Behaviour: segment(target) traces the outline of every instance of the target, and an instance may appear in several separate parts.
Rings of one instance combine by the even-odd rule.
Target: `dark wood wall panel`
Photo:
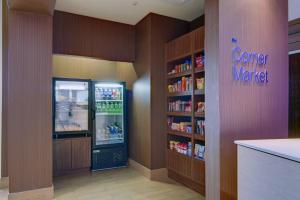
[[[57,0],[32,0],[28,1],[20,0],[4,0],[2,1],[7,1],[7,4],[11,10],[17,10],[29,12],[33,12],[37,13],[44,14],[52,15],[53,13],[56,1]]]
[[[201,27],[205,25],[205,15],[202,15],[198,17],[190,22],[190,31],[192,31]]]
[[[205,116],[205,125],[206,123],[205,132],[205,150],[206,155],[205,160],[205,167],[206,177],[205,182],[206,188],[206,192],[205,192],[207,200],[220,200],[220,110],[219,93],[220,89],[219,78],[221,76],[219,72],[219,67],[220,63],[219,58],[219,36],[220,32],[219,27],[219,20],[220,16],[219,11],[219,0],[210,0],[205,2],[205,14],[206,12],[205,21],[205,92],[205,105],[206,109]]]
[[[206,57],[208,60],[206,63],[206,71],[208,80],[206,83],[208,95],[205,102],[208,102],[206,115],[207,117],[206,130],[208,151],[206,164],[207,162],[210,178],[207,174],[208,187],[215,187],[220,189],[219,193],[220,198],[214,194],[208,194],[207,200],[214,200],[218,199],[227,200],[237,200],[237,148],[233,141],[238,140],[249,139],[288,138],[288,132],[288,26],[288,3],[284,0],[254,0],[250,1],[230,0],[219,0],[209,4],[218,11],[218,20],[215,20],[219,27],[218,36],[214,38],[210,37],[207,30],[206,37],[210,39],[206,43]],[[256,83],[244,84],[233,80],[232,71],[232,60],[231,51],[234,46],[231,41],[232,37],[236,37],[239,45],[243,51],[264,53],[269,55],[269,59],[266,67],[269,72],[269,83],[266,85],[257,85]],[[220,173],[219,178],[212,174],[210,167],[214,164],[218,164],[212,156],[220,159],[218,168],[213,167],[216,173]],[[211,39],[215,39],[220,40],[215,48],[219,52],[211,52]],[[217,119],[218,115],[218,110],[210,110],[212,105],[209,101],[215,101],[215,105],[219,110],[219,119]],[[210,90],[214,90],[218,88],[217,96],[213,96]],[[217,79],[214,84],[212,78],[214,72]],[[212,30],[211,24],[206,21],[206,25]],[[212,59],[218,60],[216,72],[215,63]],[[212,22],[212,15],[205,18]],[[207,192],[215,192],[214,189],[209,188]],[[250,65],[247,69],[254,69]],[[206,14],[211,10],[206,9]],[[218,151],[214,154],[213,150]],[[216,137],[212,138],[211,134]]]
[[[15,11],[9,11],[9,31],[8,74],[7,83],[8,87],[7,118],[8,146],[9,187],[10,193],[18,192],[40,188],[52,187],[52,122],[52,97],[51,93],[52,79],[52,16]]]
[[[129,122],[130,123],[129,130],[129,155],[132,159],[146,167],[150,169],[151,167],[151,136],[150,117],[151,119],[150,107],[151,103],[150,102],[150,65],[151,65],[150,61],[151,57],[150,52],[151,48],[151,43],[150,28],[151,22],[149,17],[147,17],[142,20],[135,26],[136,32],[135,48],[136,58],[134,63],[134,67],[137,74],[137,80],[134,82],[132,92],[133,90],[133,95],[131,103],[131,109],[132,116]]]
[[[53,140],[53,172],[54,176],[59,176],[71,174],[78,172],[89,171],[91,164],[91,137],[83,137],[81,138],[75,138],[57,139]]]
[[[91,166],[91,138],[77,138],[72,140],[72,167],[73,169],[77,169],[90,168]]]
[[[291,51],[300,50],[300,19],[295,19],[297,20],[290,21],[289,24],[289,37],[288,41],[289,45],[289,51]]]
[[[175,40],[177,41],[172,41],[168,44],[168,48],[166,51],[166,58],[167,60],[176,58],[183,55],[187,55],[190,54],[191,48],[191,44],[192,38],[191,34],[187,34],[182,36],[179,38]]]
[[[205,189],[205,184],[202,183],[205,183],[205,162],[202,162],[204,161],[194,159],[193,161],[192,159],[192,173],[194,177],[193,177],[196,182],[202,184],[200,185],[204,185],[203,189],[204,187]]]
[[[157,169],[166,167],[165,151],[166,147],[166,134],[165,130],[166,120],[165,113],[166,107],[164,103],[165,101],[165,94],[166,88],[163,87],[165,79],[165,48],[165,43],[178,37],[188,32],[189,30],[189,24],[185,21],[180,20],[155,14],[151,14],[151,81],[151,169]]]
[[[148,15],[136,25],[136,59],[134,63],[135,70],[138,76],[138,80],[133,84],[133,98],[131,108],[132,117],[130,121],[129,147],[130,157],[136,161],[150,169],[157,169],[166,167],[165,154],[164,156],[166,142],[164,129],[166,120],[165,119],[165,112],[164,98],[165,93],[164,82],[164,46],[166,42],[186,33],[189,29],[189,23],[187,22],[167,17],[151,13]]]
[[[93,57],[107,60],[133,62],[135,57],[135,35],[134,26],[120,23],[97,19],[78,15],[59,11],[55,11],[54,16],[53,49],[53,53],[58,54],[63,54]]]
[[[7,108],[8,98],[7,94],[8,90],[8,84],[7,86],[8,77],[7,72],[8,74],[8,11],[6,3],[6,1],[2,1],[3,14],[2,23],[2,40],[3,38],[2,46],[3,44],[2,51],[2,103],[2,133],[1,158],[1,176],[4,177],[8,177],[7,155],[7,124]]]
[[[72,140],[70,139],[65,139],[60,140],[54,140],[53,143],[53,167],[54,175],[59,172],[62,171],[67,171],[71,169],[72,169]]]
[[[191,167],[192,163],[192,159],[183,155],[176,153],[172,151],[168,151],[168,158],[169,156],[168,163],[168,169],[169,169],[185,177],[191,177],[192,175]]]
[[[197,28],[199,29],[195,30],[194,38],[195,36],[195,44],[194,44],[196,51],[199,51],[203,49],[204,47],[204,42],[203,38],[205,38],[205,27],[200,27],[202,28]]]
[[[300,136],[300,53],[296,54],[294,54],[289,56],[289,136],[292,138],[299,138]]]

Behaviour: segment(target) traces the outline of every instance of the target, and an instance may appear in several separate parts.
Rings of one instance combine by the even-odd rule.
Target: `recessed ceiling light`
[[[188,3],[194,0],[160,0],[166,2],[170,4],[179,5]]]

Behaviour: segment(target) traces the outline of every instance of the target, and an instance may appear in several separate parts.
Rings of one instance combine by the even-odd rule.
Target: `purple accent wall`
[[[217,97],[209,93],[205,100],[208,102],[213,98],[217,98],[218,102],[214,105],[210,104],[207,108],[207,116],[211,120],[207,122],[208,130],[207,135],[208,145],[215,145],[219,155],[219,176],[219,180],[220,194],[220,199],[225,200],[237,199],[237,149],[233,142],[236,140],[251,139],[284,138],[288,138],[288,6],[287,1],[283,0],[218,0],[215,8],[218,12],[219,33],[216,39],[209,35],[207,40],[218,39],[218,55],[208,52],[207,57],[214,56],[218,61],[215,68],[210,69],[211,59],[206,64],[206,69],[209,76],[207,82],[207,91],[217,83],[218,87]],[[266,66],[269,73],[269,83],[265,85],[258,85],[255,83],[245,84],[233,80],[232,69],[232,60],[231,51],[234,46],[231,41],[232,37],[237,37],[239,45],[243,51],[269,54],[268,62]],[[212,106],[218,106],[219,110],[219,124],[213,123],[211,116],[217,116],[217,113],[211,113],[209,109]],[[211,80],[211,73],[218,73],[217,80]],[[211,146],[207,156],[215,156]],[[217,134],[217,138],[210,137],[210,134],[215,135]],[[212,163],[208,163],[207,171],[212,170],[208,168]],[[214,139],[219,140],[219,143],[214,143]],[[246,68],[252,70],[252,66]],[[210,200],[217,198],[207,198]],[[208,41],[206,44],[210,45]]]

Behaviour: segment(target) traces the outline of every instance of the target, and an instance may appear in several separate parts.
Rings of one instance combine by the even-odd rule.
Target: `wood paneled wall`
[[[30,12],[45,14],[52,15],[53,13],[56,1],[57,0],[32,0],[28,1],[20,0],[4,0],[2,1],[7,1],[7,4],[11,10],[16,10]]]
[[[137,73],[138,79],[133,86],[133,94],[132,111],[133,117],[131,119],[129,139],[130,138],[129,146],[131,158],[150,169],[157,169],[165,167],[165,154],[166,136],[164,130],[166,121],[164,112],[165,110],[164,98],[165,93],[164,82],[164,46],[166,42],[175,38],[188,32],[190,23],[183,21],[151,13],[148,15],[136,25],[136,59],[134,63],[134,66]]]
[[[2,51],[2,103],[2,136],[1,143],[2,141],[1,150],[1,176],[4,177],[8,177],[7,155],[7,102],[7,94],[8,90],[7,86],[7,82],[8,74],[7,76],[8,58],[8,11],[6,3],[6,1],[2,1],[3,16],[2,17],[2,39],[3,41],[2,46],[3,44]]]
[[[166,106],[163,102],[165,102],[165,95],[166,88],[162,87],[165,85],[165,43],[178,37],[188,32],[189,31],[187,22],[155,14],[151,14],[151,51],[151,66],[150,70],[151,74],[151,169],[165,168],[166,166],[165,152],[166,148],[166,134],[165,130],[166,120],[165,114]]]
[[[294,138],[299,138],[300,136],[300,53],[296,54],[294,54],[289,56],[289,137]]]
[[[54,11],[54,20],[53,24],[54,28],[53,37],[53,54],[62,54],[83,56],[99,58],[105,60],[130,62],[134,61],[134,57],[135,49],[134,45],[135,35],[134,26],[115,22],[92,18],[74,14],[58,11]]]
[[[289,37],[288,41],[289,45],[289,51],[291,51],[300,50],[300,18],[289,22]]]
[[[130,117],[129,132],[129,154],[130,158],[150,169],[151,167],[151,129],[150,125],[151,121],[151,115],[150,110],[151,102],[150,89],[151,85],[150,70],[151,63],[150,59],[151,41],[151,37],[150,33],[151,29],[150,25],[151,25],[150,17],[146,17],[136,25],[135,29],[136,31],[136,36],[135,45],[136,51],[134,66],[135,70],[137,74],[137,79],[133,85],[133,93],[132,100],[129,107],[133,110],[130,111],[131,115]]]
[[[288,42],[287,34],[288,30],[288,6],[285,0],[216,0],[206,2],[206,75],[206,99],[207,105],[206,120],[206,138],[207,154],[206,158],[207,186],[206,194],[208,200],[237,200],[237,148],[233,140],[249,139],[280,138],[286,138],[288,134]],[[239,46],[245,51],[265,53],[269,55],[267,67],[269,71],[269,81],[268,85],[244,84],[233,80],[232,69],[231,51],[234,46],[231,41],[232,37],[237,37]]]
[[[205,14],[206,12],[205,21],[206,24],[205,29],[205,85],[206,85],[205,90],[206,125],[205,129],[206,133],[205,140],[206,155],[205,170],[206,175],[205,180],[206,190],[205,195],[207,200],[220,200],[220,110],[219,93],[220,89],[219,78],[220,74],[219,69],[220,64],[219,57],[219,0],[210,0],[205,2]]]
[[[8,144],[9,192],[13,193],[42,188],[51,187],[52,183],[52,107],[52,96],[51,92],[52,80],[52,16],[9,10],[9,42],[7,81],[7,122]]]
[[[198,17],[190,22],[190,31],[192,31],[205,25],[205,15],[202,15]]]
[[[300,83],[300,53],[296,53],[298,54],[293,54],[289,56],[289,137],[294,138],[299,138],[300,136],[300,95],[299,91]],[[289,51],[296,51],[300,50],[300,18],[289,22]]]

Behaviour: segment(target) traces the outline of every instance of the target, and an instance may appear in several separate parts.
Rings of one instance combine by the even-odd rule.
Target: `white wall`
[[[300,0],[289,0],[289,21],[292,20],[299,18],[300,18]]]

